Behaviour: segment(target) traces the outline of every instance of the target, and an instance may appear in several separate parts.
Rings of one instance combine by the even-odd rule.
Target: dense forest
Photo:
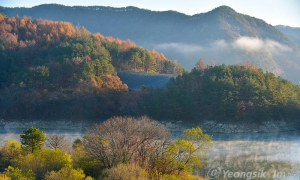
[[[0,77],[1,87],[8,86],[12,84],[29,88],[47,89],[48,90],[75,86],[81,81],[87,81],[92,79],[100,86],[104,80],[102,76],[111,77],[106,75],[116,75],[116,70],[121,70],[152,73],[163,73],[178,74],[183,71],[182,66],[173,61],[169,61],[164,55],[153,50],[151,51],[138,47],[129,40],[123,41],[109,37],[105,38],[100,33],[92,34],[87,31],[84,27],[73,27],[69,22],[57,22],[46,20],[33,20],[25,16],[22,18],[17,17],[10,18],[0,15],[0,52],[1,56]]]
[[[129,40],[124,41],[110,37],[104,37],[99,33],[91,34],[83,27],[73,27],[69,22],[57,22],[46,20],[33,20],[27,17],[19,18],[18,16],[11,18],[0,15],[0,53],[1,58],[0,71],[1,92],[0,117],[7,119],[54,119],[91,120],[103,120],[116,115],[127,115],[136,116],[147,115],[158,120],[182,120],[188,122],[205,120],[234,121],[245,121],[250,122],[254,121],[277,120],[281,119],[292,120],[300,117],[300,87],[289,81],[256,67],[250,62],[237,65],[225,65],[205,66],[202,59],[196,64],[196,68],[189,72],[185,71],[182,66],[173,61],[168,60],[164,55],[154,50],[150,51],[139,47]],[[158,89],[144,86],[139,90],[128,91],[127,85],[122,83],[117,75],[117,71],[126,71],[179,74],[177,78],[172,78],[166,87]]]
[[[1,61],[0,65],[1,117],[19,117],[28,118],[35,117],[34,111],[42,112],[47,109],[50,109],[51,114],[45,113],[44,117],[59,117],[60,114],[53,113],[58,107],[68,105],[81,109],[82,104],[80,104],[78,98],[84,99],[88,96],[92,96],[96,95],[101,97],[91,99],[97,99],[102,102],[110,102],[112,98],[118,97],[114,93],[127,91],[127,85],[122,83],[117,75],[117,71],[127,71],[153,73],[179,74],[185,71],[183,67],[175,61],[170,61],[161,53],[159,53],[154,50],[150,51],[141,47],[137,47],[134,43],[129,40],[124,41],[110,37],[104,37],[100,33],[92,34],[83,27],[74,27],[70,22],[58,22],[40,19],[34,20],[25,16],[22,19],[17,16],[9,18],[4,15],[0,14],[0,57]],[[105,112],[107,110],[100,105],[101,109]],[[109,103],[103,103],[103,106],[109,105]],[[92,108],[97,111],[97,107]]]
[[[299,119],[300,115],[300,86],[293,83],[280,77],[276,77],[273,73],[265,72],[261,69],[257,68],[250,62],[242,64],[226,66],[227,65],[205,66],[201,59],[199,65],[189,73],[185,73],[181,76],[172,79],[166,88],[157,93],[157,97],[153,99],[150,103],[149,109],[152,116],[157,118],[178,119],[192,119],[196,120],[211,119],[223,121],[227,120],[232,121],[240,121],[245,120],[249,122],[265,120],[288,120]]]

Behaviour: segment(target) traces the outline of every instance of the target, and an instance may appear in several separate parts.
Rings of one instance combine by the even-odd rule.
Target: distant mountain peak
[[[68,7],[65,5],[53,3],[48,3],[50,4],[42,4],[35,6],[34,6],[31,8],[41,7],[39,8],[44,7]]]
[[[232,11],[236,12],[234,9],[229,6],[223,5],[218,7],[217,7],[212,10],[212,11],[216,10],[223,11],[229,11],[227,10]]]
[[[237,14],[237,12],[232,8],[228,6],[222,5],[224,6],[220,6],[216,8],[209,12],[217,13],[226,14],[224,13]]]

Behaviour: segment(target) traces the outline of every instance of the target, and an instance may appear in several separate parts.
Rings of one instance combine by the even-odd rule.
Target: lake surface
[[[211,151],[209,151],[207,160],[204,165],[204,168],[198,172],[201,176],[205,175],[213,179],[217,177],[220,179],[247,179],[247,173],[248,175],[248,179],[261,179],[296,180],[300,180],[300,131],[292,131],[290,132],[264,133],[237,133],[233,134],[219,133],[211,133],[213,141],[213,147]],[[256,172],[256,177],[253,176]],[[232,172],[231,176],[228,175]],[[259,172],[261,176],[258,176]]]
[[[264,133],[236,133],[232,134],[220,133],[207,133],[213,136],[212,137],[213,142],[212,147],[208,153],[207,159],[203,161],[203,168],[199,169],[195,173],[200,175],[209,177],[211,179],[236,179],[259,179],[294,180],[300,180],[300,131],[292,131],[290,132]],[[84,131],[75,131],[63,130],[59,131],[55,130],[43,130],[48,134],[52,133],[65,134],[70,144],[78,138],[82,138]],[[3,139],[13,138],[19,141],[19,136],[24,129],[20,129],[9,131],[0,128],[0,146],[3,146]],[[174,135],[178,136],[179,132]]]

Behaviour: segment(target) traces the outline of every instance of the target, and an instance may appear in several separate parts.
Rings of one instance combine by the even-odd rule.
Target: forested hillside
[[[171,80],[167,87],[158,93],[156,98],[152,98],[148,111],[153,117],[165,119],[186,119],[200,121],[204,119],[226,121],[241,121],[248,122],[272,120],[288,120],[299,119],[300,115],[300,86],[293,83],[280,77],[276,77],[273,73],[265,72],[261,69],[257,68],[250,62],[244,64],[225,66],[227,65],[207,66],[193,69],[191,73],[186,73]]]
[[[1,56],[0,77],[1,87],[8,86],[14,84],[21,87],[45,89],[49,90],[77,86],[79,82],[84,82],[93,80],[98,86],[102,86],[103,77],[111,77],[107,74],[116,75],[116,70],[121,70],[152,73],[164,73],[177,74],[182,72],[183,68],[175,62],[169,60],[161,54],[153,50],[151,51],[138,47],[129,40],[124,41],[110,37],[104,37],[100,33],[92,34],[87,31],[84,27],[73,27],[69,22],[58,22],[47,20],[33,20],[25,16],[22,18],[17,17],[10,18],[0,15],[0,52]]]
[[[25,15],[35,18],[41,18],[59,21],[66,21],[70,22],[74,25],[83,25],[93,33],[100,32],[106,36],[111,36],[123,39],[129,39],[146,48],[153,49],[162,52],[170,59],[175,59],[187,69],[192,69],[198,58],[201,57],[210,65],[221,64],[232,65],[250,60],[258,67],[299,84],[300,60],[300,46],[291,39],[297,38],[294,33],[286,35],[275,27],[260,19],[260,17],[252,17],[236,11],[230,7],[226,6],[217,7],[208,12],[203,12],[190,16],[179,12],[171,11],[165,11],[161,12],[144,9],[140,9],[136,7],[126,7],[120,8],[97,6],[67,6],[55,4],[43,4],[30,8],[18,7],[14,8],[4,7],[0,7],[0,11],[10,17],[15,16],[17,13],[21,18]],[[291,35],[296,38],[290,39]]]
[[[163,54],[159,53],[154,50],[150,51],[141,47],[137,47],[134,43],[129,40],[122,40],[103,36],[99,33],[92,34],[83,27],[75,27],[69,22],[61,22],[40,19],[34,20],[25,16],[21,18],[17,16],[10,18],[0,14],[0,87],[1,94],[0,99],[1,113],[2,117],[30,118],[37,117],[48,118],[61,117],[63,113],[65,118],[73,118],[73,111],[87,107],[81,107],[81,100],[90,97],[97,102],[101,101],[106,103],[99,105],[101,110],[93,106],[93,111],[98,109],[98,113],[106,112],[105,107],[110,106],[115,102],[114,98],[118,97],[113,93],[120,93],[128,90],[127,85],[122,83],[117,75],[117,71],[126,71],[152,73],[179,74],[184,71],[183,67],[174,61],[168,60]],[[87,117],[100,117],[93,113]],[[108,113],[109,116],[114,114],[114,108],[111,108],[113,113]],[[81,118],[84,110],[79,110]],[[56,112],[58,109],[60,113]],[[91,104],[87,101],[84,102]]]
[[[99,33],[91,34],[83,27],[73,27],[69,22],[58,22],[46,20],[33,20],[27,17],[20,18],[16,17],[10,18],[0,15],[0,51],[1,61],[0,68],[1,92],[0,117],[10,119],[84,119],[88,120],[103,119],[118,115],[129,115],[133,116],[148,115],[159,120],[170,120],[179,119],[187,122],[200,121],[206,119],[224,121],[253,121],[281,119],[292,120],[300,117],[300,87],[291,82],[261,69],[257,68],[251,63],[236,65],[211,65],[205,66],[202,60],[197,63],[196,68],[190,72],[186,72],[178,63],[168,60],[163,54],[138,47],[129,40],[124,41],[110,37],[104,37]],[[117,70],[154,73],[183,74],[172,79],[166,87],[159,89],[143,86],[141,90],[128,91],[127,85],[123,84],[117,75]]]

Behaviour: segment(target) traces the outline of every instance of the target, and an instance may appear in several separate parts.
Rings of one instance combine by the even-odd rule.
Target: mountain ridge
[[[46,8],[44,7],[51,8],[59,8],[63,9],[80,10],[88,10],[101,11],[118,12],[120,13],[128,11],[139,11],[144,13],[155,13],[155,15],[160,14],[171,14],[167,16],[172,16],[177,15],[182,17],[179,18],[185,18],[188,20],[195,20],[195,16],[197,20],[198,19],[204,15],[208,16],[212,14],[225,15],[229,16],[228,15],[228,11],[229,13],[230,11],[231,15],[239,15],[239,20],[241,20],[241,16],[243,16],[247,18],[253,18],[257,21],[260,21],[260,23],[265,23],[263,20],[258,18],[236,12],[235,10],[228,6],[223,5],[205,13],[201,13],[192,15],[187,15],[183,13],[176,11],[171,10],[165,11],[154,11],[146,9],[139,8],[134,6],[130,6],[117,8],[108,6],[68,6],[57,4],[44,4],[36,6],[35,6],[31,8],[18,7],[14,8],[10,8],[2,7],[2,11],[7,15],[7,13],[5,13],[5,9],[12,9],[19,10],[23,9],[27,11],[31,11],[35,9]],[[33,14],[33,16],[28,15],[34,19],[42,18],[46,18],[44,17],[34,17],[38,15]],[[93,32],[94,33],[99,31],[97,30],[95,31],[92,27],[92,29],[88,28],[89,30]],[[17,14],[11,13],[10,12],[8,16],[12,16]],[[21,17],[25,15],[27,15],[23,13],[21,13]],[[52,20],[56,19],[50,18],[48,19]],[[273,26],[269,24],[268,24],[266,25]],[[160,21],[163,19],[159,19]],[[85,24],[81,24],[79,25],[83,25]],[[123,38],[121,39],[125,39],[127,38]],[[73,24],[73,21],[69,21],[72,22]],[[250,23],[249,26],[251,25]],[[277,31],[280,32],[282,31]]]
[[[117,8],[101,6],[66,6],[54,4],[42,5],[30,8],[2,8],[0,11],[9,16],[14,16],[15,14],[31,16],[33,19],[42,18],[60,21],[68,21],[75,25],[83,25],[92,32],[100,32],[105,36],[111,36],[122,39],[129,39],[148,49],[155,49],[165,54],[172,59],[177,59],[179,63],[183,64],[185,68],[192,69],[197,61],[200,57],[208,64],[234,64],[244,62],[250,60],[256,65],[268,71],[289,79],[296,83],[300,80],[297,76],[300,70],[300,46],[293,41],[289,36],[273,26],[260,19],[239,13],[227,6],[221,6],[205,13],[201,13],[193,15],[188,15],[175,11],[152,11],[131,6],[127,7]]]
[[[297,44],[300,45],[300,28],[298,27],[293,27],[281,25],[276,25],[275,27],[284,33]]]

